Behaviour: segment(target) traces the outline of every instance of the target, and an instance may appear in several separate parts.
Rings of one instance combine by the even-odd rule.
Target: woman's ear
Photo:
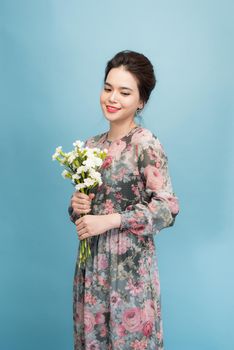
[[[144,107],[144,101],[140,100],[140,105],[137,107],[140,108],[142,110]]]

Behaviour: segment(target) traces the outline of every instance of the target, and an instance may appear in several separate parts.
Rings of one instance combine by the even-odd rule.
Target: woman
[[[168,159],[158,138],[151,131],[136,124],[134,118],[147,102],[156,82],[152,64],[144,55],[133,51],[126,50],[116,54],[107,64],[104,80],[104,86],[100,96],[100,103],[104,116],[109,122],[109,131],[92,137],[84,142],[87,147],[108,148],[108,155],[103,164],[101,172],[103,182],[93,194],[87,195],[77,191],[73,194],[69,210],[70,217],[76,226],[80,241],[90,236],[92,256],[84,267],[78,268],[78,260],[75,269],[73,296],[74,341],[76,350],[89,349],[102,350],[111,349],[115,350],[144,349],[163,350],[163,333],[161,313],[160,287],[154,236],[162,229],[173,225],[179,210],[178,199],[173,191],[168,169]],[[87,215],[80,216],[81,212]]]

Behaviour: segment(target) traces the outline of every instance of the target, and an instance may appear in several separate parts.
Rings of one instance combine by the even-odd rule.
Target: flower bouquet
[[[57,160],[60,164],[60,165],[65,167],[62,173],[63,177],[71,180],[76,189],[88,195],[94,187],[101,185],[102,181],[100,172],[98,171],[103,163],[103,160],[106,158],[108,150],[106,149],[102,150],[98,148],[83,147],[84,143],[83,141],[78,140],[73,143],[75,148],[70,152],[66,153],[62,151],[62,146],[57,147],[55,152],[52,156],[52,161]],[[86,260],[91,254],[90,246],[90,242],[88,238],[86,238],[81,241],[79,261],[79,265],[86,262]],[[87,214],[80,214],[83,216]]]

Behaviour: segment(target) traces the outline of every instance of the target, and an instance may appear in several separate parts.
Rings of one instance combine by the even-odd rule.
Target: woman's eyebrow
[[[121,89],[127,89],[133,91],[131,88],[122,86],[122,87],[119,88]],[[110,83],[106,82],[105,81],[105,85],[111,86],[112,88],[112,85]]]

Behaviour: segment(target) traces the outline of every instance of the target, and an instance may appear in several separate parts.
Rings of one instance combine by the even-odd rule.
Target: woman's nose
[[[109,101],[116,101],[116,93],[113,91],[114,92],[110,93],[109,97]]]

